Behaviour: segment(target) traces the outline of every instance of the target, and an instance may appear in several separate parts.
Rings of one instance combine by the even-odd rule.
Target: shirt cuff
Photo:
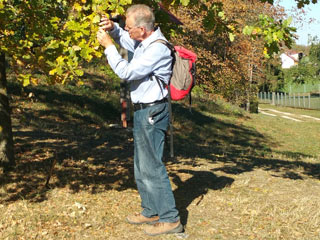
[[[113,54],[118,53],[118,52],[115,45],[112,45],[108,47],[104,50],[105,55],[107,56]]]

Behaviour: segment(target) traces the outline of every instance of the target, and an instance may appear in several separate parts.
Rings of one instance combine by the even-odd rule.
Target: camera
[[[109,19],[112,21],[118,23],[121,28],[124,28],[125,26],[125,20],[124,16],[120,15],[111,16],[113,15],[109,12],[108,11]]]
[[[102,13],[101,16],[102,17],[108,17],[108,19],[114,22],[118,23],[121,28],[124,28],[125,24],[125,20],[124,16],[120,15],[118,15],[112,16],[111,12],[107,12],[107,15],[106,13]]]
[[[109,19],[114,22],[120,23],[123,19],[124,18],[120,15],[117,15],[112,17],[110,13],[109,15]]]

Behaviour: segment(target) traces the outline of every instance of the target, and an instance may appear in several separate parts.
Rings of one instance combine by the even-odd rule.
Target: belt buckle
[[[134,109],[135,111],[140,110],[144,108],[142,103],[135,103],[134,105]]]
[[[144,104],[143,103],[139,103],[138,106],[139,106],[139,110],[145,109],[144,108]]]

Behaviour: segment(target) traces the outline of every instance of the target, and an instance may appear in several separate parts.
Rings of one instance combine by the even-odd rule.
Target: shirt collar
[[[155,31],[146,39],[141,42],[141,45],[145,48],[146,48],[153,42],[158,39],[164,39],[165,41],[165,38],[161,32],[160,29],[160,27],[157,27]]]

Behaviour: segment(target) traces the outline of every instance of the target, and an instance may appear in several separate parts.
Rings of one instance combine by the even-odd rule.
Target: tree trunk
[[[5,58],[5,54],[0,52],[0,167],[3,167],[4,171],[10,170],[15,164],[14,154],[13,149],[13,140],[11,120],[10,113],[9,101],[7,91],[6,67]]]

